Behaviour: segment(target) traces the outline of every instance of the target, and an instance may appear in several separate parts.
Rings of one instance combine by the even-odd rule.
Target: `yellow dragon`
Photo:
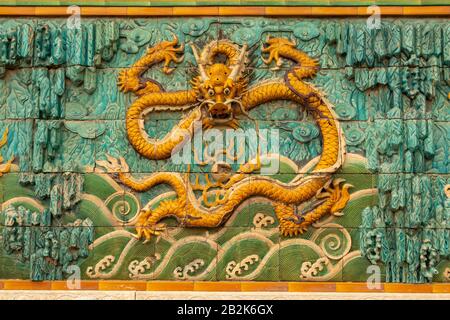
[[[107,156],[107,160],[97,161],[99,165],[117,174],[117,178],[125,185],[138,192],[144,192],[159,184],[167,184],[175,191],[177,199],[162,201],[155,210],[143,209],[139,214],[136,224],[136,237],[148,240],[154,235],[159,235],[165,226],[158,221],[169,216],[174,216],[185,227],[216,227],[225,222],[239,205],[248,198],[256,196],[264,197],[271,200],[280,223],[280,233],[291,236],[303,233],[307,227],[327,214],[337,214],[345,207],[349,199],[349,184],[343,184],[344,179],[332,179],[332,174],[342,165],[345,152],[345,145],[332,107],[315,87],[303,80],[315,76],[318,70],[317,62],[306,54],[295,48],[295,44],[288,39],[268,37],[261,51],[269,56],[264,62],[269,65],[274,61],[278,69],[282,64],[282,57],[296,62],[285,74],[284,79],[276,79],[248,87],[248,82],[244,72],[248,61],[246,45],[240,47],[227,40],[214,41],[204,47],[200,54],[195,45],[190,44],[198,66],[198,75],[191,80],[192,90],[166,92],[158,82],[142,77],[143,73],[154,64],[164,62],[163,71],[167,74],[172,73],[171,62],[178,63],[182,61],[183,45],[178,46],[178,40],[175,35],[173,41],[164,41],[148,49],[145,55],[131,67],[122,71],[117,81],[121,91],[135,93],[137,98],[128,109],[126,116],[126,126],[129,142],[139,154],[149,159],[168,159],[173,151],[184,139],[187,131],[191,136],[195,130],[194,122],[201,121],[204,128],[220,125],[237,126],[236,116],[265,103],[276,100],[289,100],[307,108],[314,118],[322,136],[322,153],[312,172],[306,176],[299,176],[290,183],[284,183],[266,176],[247,177],[244,173],[252,171],[251,163],[241,166],[241,171],[233,175],[223,187],[226,193],[219,205],[208,208],[198,203],[191,185],[178,173],[157,172],[141,179],[135,179],[129,172],[128,166],[123,158],[117,159]],[[190,109],[190,111],[163,139],[151,139],[143,128],[144,116],[152,112],[164,110],[178,111]],[[296,213],[296,207],[312,199],[313,205],[309,210],[300,214]],[[225,63],[216,62],[219,55],[227,58]]]
[[[5,163],[3,163],[4,160],[0,153],[0,177],[4,174],[9,172],[11,169],[12,162],[14,161],[14,157],[12,157]],[[1,139],[0,140],[0,149],[7,144],[8,140],[8,128],[6,128]]]

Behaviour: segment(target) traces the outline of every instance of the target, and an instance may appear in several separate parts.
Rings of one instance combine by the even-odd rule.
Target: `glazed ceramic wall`
[[[383,281],[417,283],[450,281],[450,224],[449,158],[450,119],[450,25],[446,19],[383,19],[379,29],[367,29],[366,19],[236,18],[202,18],[82,19],[80,27],[67,24],[67,19],[0,19],[0,134],[2,138],[0,187],[1,219],[0,278],[46,280],[67,278],[79,265],[81,277],[87,279],[329,281],[365,281],[373,271],[369,265],[380,267]],[[250,52],[246,69],[251,86],[269,79],[281,79],[292,64],[288,59],[277,69],[263,62],[261,48],[267,36],[290,38],[298,48],[317,60],[321,70],[310,82],[320,89],[334,107],[346,144],[345,163],[334,176],[352,184],[350,199],[341,215],[327,215],[309,227],[305,233],[291,237],[281,235],[271,200],[253,196],[243,202],[223,225],[213,228],[193,228],[171,218],[165,219],[166,229],[146,242],[135,238],[135,223],[142,207],[155,208],[166,199],[176,197],[169,185],[159,185],[145,192],[134,192],[119,182],[116,174],[104,170],[97,162],[107,160],[107,155],[125,158],[132,176],[145,177],[155,172],[178,172],[186,176],[186,184],[204,183],[214,163],[187,167],[168,160],[150,160],[140,156],[129,143],[125,124],[126,112],[136,96],[118,91],[117,81],[119,72],[129,67],[145,54],[146,49],[174,36],[185,45],[184,58],[168,76],[159,65],[153,65],[144,76],[157,80],[167,91],[188,89],[197,73],[197,65],[188,43],[193,42],[200,48],[216,39],[227,39],[240,46],[247,44]],[[322,154],[322,136],[310,113],[292,102],[276,101],[257,107],[239,121],[240,128],[278,129],[280,136],[279,154],[280,166],[273,178],[288,183],[299,173],[305,173],[313,160]],[[145,122],[145,129],[151,137],[162,138],[187,112],[167,111],[154,113]]]

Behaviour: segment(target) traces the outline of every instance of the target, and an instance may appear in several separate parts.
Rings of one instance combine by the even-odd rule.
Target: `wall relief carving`
[[[417,21],[406,19],[383,19],[380,29],[368,29],[364,19],[333,19],[203,18],[129,19],[83,19],[80,28],[69,28],[63,19],[0,19],[0,185],[1,221],[0,278],[9,279],[57,280],[69,277],[75,265],[84,279],[327,281],[366,281],[368,266],[379,266],[383,281],[416,283],[448,281],[450,243],[448,179],[450,26],[443,18]]]

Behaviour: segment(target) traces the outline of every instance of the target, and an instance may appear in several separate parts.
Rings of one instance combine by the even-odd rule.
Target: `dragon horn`
[[[171,32],[170,31],[171,35],[172,33],[173,39],[174,40],[170,41],[170,44],[175,45],[178,43],[178,38],[175,33]]]
[[[289,39],[289,43],[293,46],[295,47],[296,45],[295,37],[294,39],[290,38]]]
[[[203,64],[199,56],[198,50],[195,45],[191,42],[190,45],[192,49],[194,56],[198,66],[201,78],[202,81],[206,81],[208,78],[205,69],[204,62]]]
[[[237,62],[233,67],[229,77],[230,78],[234,81],[236,81],[236,79],[243,67],[245,63],[245,56],[247,48],[247,44],[244,44],[242,48]]]

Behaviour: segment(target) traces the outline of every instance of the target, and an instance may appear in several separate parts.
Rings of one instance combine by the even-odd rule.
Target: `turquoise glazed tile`
[[[450,118],[450,99],[448,99],[448,87],[445,83],[441,83],[436,85],[436,98],[432,104],[432,108],[433,118],[439,121],[448,121]],[[444,74],[450,74],[450,68],[445,68],[443,71]]]
[[[298,120],[288,120],[259,121],[258,125],[259,137],[259,150],[261,157],[261,172],[269,175],[286,174],[285,178],[294,173],[307,173],[311,171],[311,167],[316,163],[317,157],[321,151],[321,146],[318,127],[313,121],[310,115],[303,113]],[[296,116],[292,109],[285,109],[279,108],[272,115],[275,119],[283,117],[287,118]],[[256,155],[258,151],[256,144],[250,144],[248,149]],[[247,133],[251,133],[252,128],[249,128]]]
[[[444,173],[448,172],[449,166],[449,162],[443,159],[448,159],[448,138],[443,137],[449,137],[450,133],[450,127],[448,122],[435,121],[432,126],[432,131],[430,131],[430,135],[432,133],[434,141],[439,141],[443,143],[443,147],[435,147],[433,153],[436,158],[433,162],[432,166],[434,171],[440,173]],[[444,139],[447,139],[447,143],[444,142]],[[431,139],[428,139],[429,143]]]
[[[437,127],[432,122],[424,120],[411,120],[403,121],[399,119],[391,119],[381,120],[375,121],[372,127],[367,130],[366,147],[369,148],[373,145],[375,136],[382,137],[383,141],[378,146],[376,150],[372,149],[367,149],[371,152],[368,155],[368,167],[370,170],[377,171],[384,173],[421,173],[430,172],[436,165],[426,159],[435,156],[435,151],[431,141],[434,140],[435,131],[438,130],[442,132],[446,132],[446,127]],[[398,151],[386,157],[385,150],[392,148],[393,144]]]
[[[422,237],[421,254],[423,262],[420,267],[420,275],[428,281],[434,281],[441,282],[448,281],[449,263],[448,256],[449,248],[446,242],[450,235],[450,228],[441,224],[438,228],[430,225],[425,226],[422,232]],[[443,219],[438,215],[436,218],[437,221]]]
[[[4,99],[5,99],[4,103],[6,104],[4,108],[5,118],[10,119],[33,119],[39,117],[39,102],[41,101],[40,97],[37,93],[40,85],[39,83],[38,74],[44,71],[39,69],[23,68],[25,69],[20,69],[15,73],[6,75],[3,89],[5,94]],[[43,82],[41,85],[44,86]]]
[[[357,164],[357,159],[363,160],[367,158],[367,154],[366,145],[370,143],[373,138],[370,131],[372,129],[367,122],[359,121],[342,121],[341,123],[342,135],[345,140],[347,151],[352,162],[353,163]],[[361,169],[360,170],[354,169],[355,171],[360,172],[366,167],[366,163],[363,161],[359,161]]]
[[[326,92],[341,92],[341,94],[336,94],[329,97],[329,101],[335,106],[335,111],[339,120],[343,121],[350,120],[367,120],[369,108],[367,99],[364,93],[357,90],[357,85],[347,78],[344,71],[342,69],[338,70],[327,70],[324,66],[324,70],[320,70],[317,76],[314,80],[314,84]]]
[[[158,19],[155,17],[151,17],[139,23],[139,20],[130,20],[126,22],[129,26],[127,29],[123,30],[122,37],[117,37],[113,32],[112,34],[108,33],[111,45],[104,44],[104,57],[109,59],[102,59],[102,63],[106,66],[113,68],[122,68],[129,67],[141,57],[145,53],[146,49],[161,41],[171,39],[172,36],[166,38],[161,33],[158,27]],[[114,28],[120,28],[120,21],[112,21]],[[115,53],[111,58],[109,54],[112,46]]]
[[[7,105],[8,87],[8,82],[4,79],[0,79],[0,91],[2,94],[1,93],[0,104],[0,120],[4,120],[6,117],[6,112],[8,108]]]
[[[304,113],[299,107],[296,103],[289,101],[274,101],[266,104],[264,107],[265,108],[259,107],[254,108],[249,111],[249,116],[254,119],[262,121],[266,121],[270,120],[275,121],[293,121],[301,119]],[[246,120],[245,117],[242,117],[243,120]]]
[[[0,151],[4,164],[12,160],[13,167],[13,171],[28,172],[32,170],[32,162],[33,156],[31,152],[33,144],[32,140],[33,138],[33,120],[28,119],[26,120],[1,120],[0,125],[3,129],[3,135],[7,127],[8,133],[6,142],[3,146]]]
[[[42,242],[24,256],[15,234],[6,232],[0,257],[11,270],[0,269],[1,277],[39,280],[67,278],[70,265],[78,265],[83,279],[215,281],[368,281],[368,267],[380,267],[382,281],[414,283],[446,281],[448,216],[448,97],[449,59],[446,44],[448,24],[444,19],[383,18],[381,29],[367,30],[366,19],[229,17],[82,18],[80,28],[70,28],[63,18],[0,19],[0,31],[6,50],[0,58],[0,138],[8,127],[7,139],[0,140],[0,200],[3,204],[0,223],[4,227],[9,216],[19,217],[22,233],[41,234],[63,248],[63,257],[48,256],[55,267],[44,271]],[[172,153],[182,132],[192,136],[195,129],[185,119],[202,120],[202,132],[225,137],[233,128],[242,132],[276,133],[278,140],[268,136],[238,145],[224,139],[223,147],[200,161],[192,156],[184,163]],[[274,210],[285,204],[284,212],[292,216],[291,229],[310,212],[325,214],[306,226],[301,235],[287,236]],[[214,67],[227,75],[241,72],[250,82],[228,81],[226,90],[242,84],[243,88],[236,97],[225,93],[220,74],[212,78]],[[257,149],[279,164],[271,172],[263,156],[261,168],[240,165],[255,157]],[[138,216],[160,231],[136,240]],[[227,113],[211,117],[230,102],[236,122],[224,122]],[[313,63],[308,57],[317,59],[320,70],[312,78],[304,67]],[[197,154],[213,148],[213,141],[201,140]],[[271,43],[272,60],[281,55],[281,60],[265,63]],[[197,58],[189,44],[194,43],[201,54]],[[274,45],[274,37],[285,37],[283,44]],[[239,163],[233,158],[241,152],[246,161]],[[150,155],[157,144],[164,154]],[[315,95],[322,97],[323,105],[314,104]],[[288,59],[294,56],[299,59],[300,68]],[[323,112],[326,104],[336,121]],[[12,169],[3,164],[14,156]],[[345,183],[353,185],[347,197]],[[144,57],[153,52],[156,62]],[[213,67],[209,60],[225,64]],[[234,161],[226,163],[224,152]],[[141,70],[129,69],[136,62]],[[169,44],[176,34],[178,43]],[[240,52],[245,44],[249,52]]]
[[[68,138],[69,134],[64,129],[64,124],[62,120],[49,120],[39,119],[34,122],[36,132],[33,139],[32,168],[33,172],[52,173],[56,173],[61,171],[63,165],[64,153],[60,152],[64,147],[65,142],[62,137]]]
[[[70,86],[66,88],[67,97],[63,105],[64,119],[69,120],[124,120],[126,111],[125,104],[129,106],[132,102],[132,95],[125,95],[118,91],[117,77],[122,69],[116,68],[97,69],[94,74],[89,69],[79,70],[83,78],[79,86]],[[92,92],[98,90],[107,94],[99,96]]]
[[[63,151],[61,170],[65,172],[92,172],[95,166],[96,152],[96,138],[100,137],[104,132],[106,128],[106,121],[86,120],[66,120],[60,125],[63,126],[62,141],[62,153]]]

